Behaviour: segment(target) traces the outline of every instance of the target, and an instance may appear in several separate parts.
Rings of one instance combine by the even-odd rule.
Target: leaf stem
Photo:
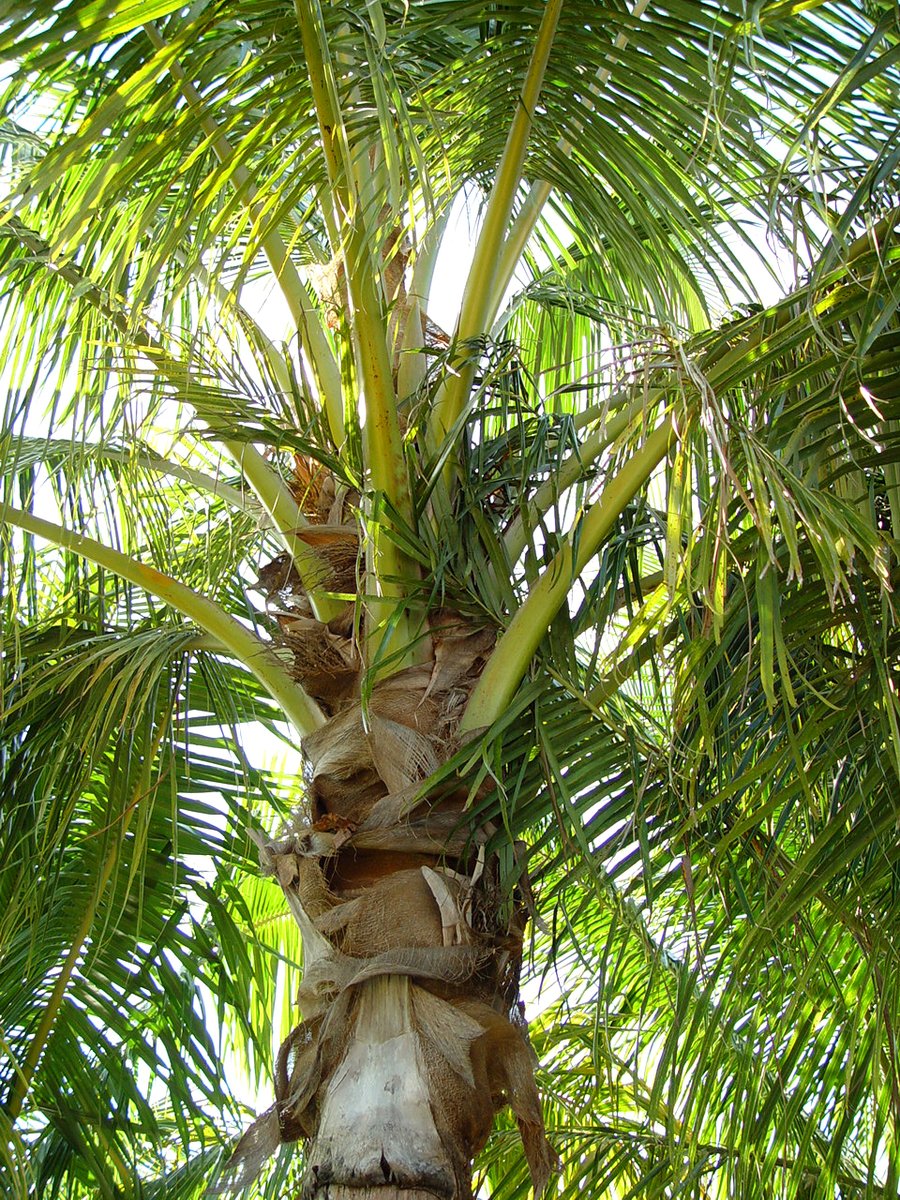
[[[186,482],[218,498],[235,509],[261,516],[259,507],[250,500],[247,493],[214,477],[206,472],[184,466],[152,451],[133,451],[108,447],[101,442],[93,444],[83,443],[79,451],[100,460],[134,466],[151,473],[163,475]],[[72,455],[72,444],[68,440],[21,436],[15,438],[15,445],[38,449],[55,462],[57,453],[60,460]],[[0,440],[0,456],[4,456],[7,449],[12,444],[14,435],[8,434]]]
[[[562,7],[562,0],[547,0],[529,65],[487,206],[464,291],[455,338],[459,348],[453,368],[438,392],[429,424],[431,449],[436,449],[451,431],[464,406],[473,382],[476,365],[471,350],[472,341],[487,334],[490,324],[490,306],[498,264],[498,255],[503,245],[514,202],[519,188],[534,116]]]
[[[549,625],[565,603],[572,585],[612,529],[618,517],[666,454],[675,434],[672,418],[666,418],[607,485],[598,500],[570,533],[562,547],[540,576],[500,639],[479,681],[471,695],[460,726],[461,732],[470,733],[493,723],[508,707]]]
[[[10,523],[91,561],[156,596],[176,609],[217,640],[228,654],[232,655],[245,665],[279,705],[287,718],[302,735],[322,726],[325,719],[319,707],[288,674],[270,647],[213,601],[167,575],[95,540],[10,506],[0,509],[0,516]]]

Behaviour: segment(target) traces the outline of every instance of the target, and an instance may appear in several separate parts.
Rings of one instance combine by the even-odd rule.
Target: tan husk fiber
[[[303,1018],[278,1053],[275,1105],[260,1117],[240,1142],[225,1174],[229,1187],[246,1187],[278,1144],[302,1138],[308,1142],[303,1200],[345,1197],[420,1195],[470,1200],[472,1160],[486,1141],[496,1112],[508,1103],[518,1121],[537,1196],[543,1191],[556,1161],[544,1133],[532,1063],[517,996],[525,916],[523,903],[502,896],[497,862],[486,850],[492,830],[474,827],[465,816],[467,790],[449,784],[429,795],[421,785],[456,750],[458,720],[493,644],[493,632],[440,612],[431,625],[432,660],[378,682],[363,705],[352,615],[323,627],[303,610],[302,588],[290,574],[270,572],[271,593],[281,611],[285,645],[294,652],[294,673],[332,718],[303,742],[308,804],[281,837],[261,845],[262,868],[277,879],[302,932],[305,974],[297,999]],[[324,525],[324,539],[345,536]]]

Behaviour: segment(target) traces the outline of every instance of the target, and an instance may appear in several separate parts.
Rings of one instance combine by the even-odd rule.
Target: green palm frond
[[[278,977],[267,961],[278,943],[254,938],[259,915],[241,900],[238,881],[255,854],[247,832],[247,792],[266,796],[269,822],[286,809],[278,791],[239,757],[225,755],[218,724],[225,717],[233,729],[273,712],[246,675],[226,676],[184,656],[193,634],[158,626],[128,637],[51,629],[20,639],[20,669],[6,681],[4,731],[3,987],[8,1061],[32,1076],[32,1119],[40,1133],[37,1173],[64,1170],[59,1156],[93,1158],[98,1186],[116,1187],[116,1161],[132,1170],[130,1156],[140,1141],[160,1155],[175,1130],[159,1125],[156,1113],[161,1085],[173,1106],[181,1144],[219,1141],[209,1116],[224,1107],[240,1120],[220,1067],[224,1044],[261,1068],[271,1061],[272,1004],[264,982]],[[106,1095],[115,1095],[121,1124],[105,1112]],[[17,1094],[17,1076],[8,1074],[4,1083]]]

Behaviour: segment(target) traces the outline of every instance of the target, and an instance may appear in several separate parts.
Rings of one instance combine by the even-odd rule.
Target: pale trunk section
[[[334,1195],[329,1182],[335,1178],[358,1189],[381,1176],[384,1184],[407,1188],[428,1185],[430,1195],[452,1195],[455,1187],[452,1170],[432,1116],[425,1065],[411,1011],[409,978],[384,975],[360,984],[352,1038],[345,1056],[330,1079],[321,1108],[318,1131],[308,1151],[309,1174],[316,1183],[310,1194]]]

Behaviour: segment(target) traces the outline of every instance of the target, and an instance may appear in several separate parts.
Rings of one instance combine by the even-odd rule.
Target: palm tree
[[[894,599],[900,530],[898,138],[900,27],[890,0],[635,0],[499,3],[464,0],[229,0],[21,3],[0,18],[3,75],[0,229],[4,617],[0,949],[4,1186],[9,1196],[196,1197],[211,1186],[318,1200],[508,1199],[549,1188],[560,1197],[892,1197],[900,1186],[898,625]],[[457,215],[477,209],[473,256],[453,319],[435,324],[439,262],[463,253]],[[250,1124],[239,1081],[275,1090],[274,1105]],[[300,775],[259,752],[265,735],[304,755]],[[766,308],[757,287],[789,264],[795,277]]]

